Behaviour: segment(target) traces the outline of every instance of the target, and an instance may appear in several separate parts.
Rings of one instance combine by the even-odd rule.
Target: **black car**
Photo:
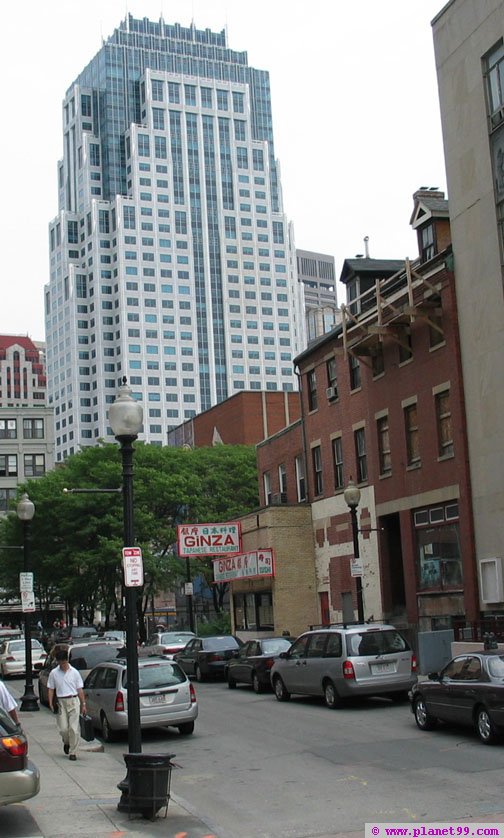
[[[280,653],[288,651],[292,643],[291,639],[284,637],[271,637],[246,641],[235,657],[230,660],[226,667],[227,684],[230,689],[236,688],[238,682],[252,685],[255,692],[260,693],[271,688],[270,679],[270,673],[272,665]]]
[[[193,676],[200,682],[209,677],[223,676],[226,664],[238,651],[244,643],[238,638],[231,635],[223,636],[212,636],[201,638],[195,638],[189,642],[185,648],[173,657],[178,662],[188,676]]]
[[[413,688],[410,694],[411,708],[418,726],[422,730],[432,730],[439,720],[473,727],[483,744],[493,744],[504,731],[504,655],[494,651],[459,654],[447,664],[440,673],[430,673],[427,681],[418,682]]]

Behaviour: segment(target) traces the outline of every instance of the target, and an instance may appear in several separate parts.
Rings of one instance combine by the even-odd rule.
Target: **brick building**
[[[348,305],[343,307],[343,323],[310,345],[295,361],[300,376],[302,413],[301,419],[258,445],[261,500],[265,505],[281,502],[292,504],[306,502],[311,508],[319,618],[323,622],[352,618],[357,608],[357,583],[350,570],[353,547],[350,514],[342,493],[352,477],[362,492],[358,508],[359,544],[363,567],[362,583],[365,616],[418,625],[421,630],[449,626],[455,616],[476,619],[479,613],[465,419],[452,251],[449,236],[448,203],[441,192],[423,188],[414,194],[414,208],[410,223],[417,231],[420,257],[415,263],[368,259],[345,261],[341,277],[347,286]]]

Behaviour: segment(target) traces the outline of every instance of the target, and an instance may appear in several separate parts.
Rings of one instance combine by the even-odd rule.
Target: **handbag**
[[[84,715],[80,714],[79,718],[80,734],[83,739],[88,742],[92,741],[94,738],[94,729],[92,719],[89,715]]]

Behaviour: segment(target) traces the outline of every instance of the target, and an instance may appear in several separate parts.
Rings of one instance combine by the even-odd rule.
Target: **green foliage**
[[[64,493],[62,489],[114,489],[122,486],[121,456],[115,444],[100,444],[82,450],[42,478],[30,481],[19,489],[27,492],[35,505],[35,515],[30,527],[31,567],[35,574],[36,594],[39,606],[44,610],[52,602],[61,599],[75,606],[83,606],[91,616],[97,603],[104,604],[108,611],[114,603],[117,609],[116,592],[121,580],[121,561],[123,542],[123,502],[121,493]],[[181,574],[181,563],[174,554],[177,522],[218,522],[235,519],[257,507],[258,501],[255,449],[251,446],[222,446],[189,450],[136,443],[134,458],[134,529],[137,543],[142,549],[145,576],[144,601],[156,593],[172,589]],[[0,588],[5,589],[5,598],[18,594],[21,551],[0,549]],[[0,545],[22,545],[21,525],[14,512],[0,523]],[[202,561],[198,568],[210,574],[211,562]]]
[[[211,622],[206,623],[198,622],[198,636],[203,637],[217,635],[227,635],[231,634],[231,618],[229,613],[220,612]]]

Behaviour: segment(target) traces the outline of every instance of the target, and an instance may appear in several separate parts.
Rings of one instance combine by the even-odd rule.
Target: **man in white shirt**
[[[80,711],[85,715],[86,707],[82,678],[78,670],[71,666],[68,660],[68,650],[59,648],[54,657],[59,664],[51,671],[48,678],[48,699],[49,707],[53,710],[55,695],[57,700],[58,709],[57,721],[59,732],[63,741],[63,749],[65,754],[69,754],[69,759],[75,761],[80,738],[79,717]]]
[[[4,683],[0,680],[0,707],[6,711],[11,717],[14,722],[19,725],[19,719],[16,711],[17,706],[16,702],[7,688]]]

